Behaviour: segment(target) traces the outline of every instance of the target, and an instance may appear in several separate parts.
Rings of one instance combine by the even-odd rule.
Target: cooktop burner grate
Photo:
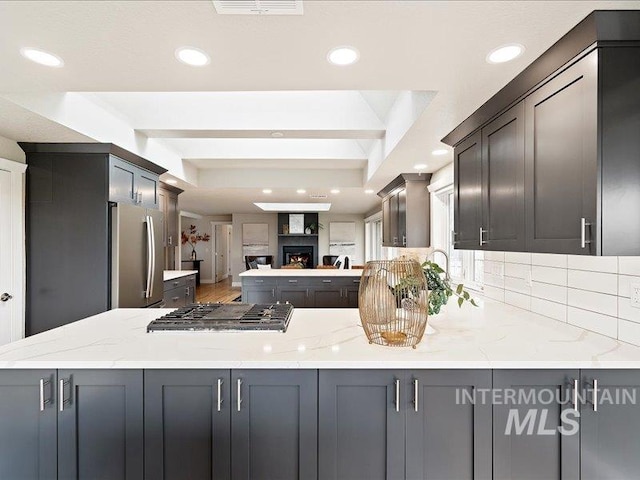
[[[249,330],[266,331],[276,331],[285,332],[288,327],[294,307],[289,304],[275,304],[211,303],[209,304],[195,304],[180,308],[153,321],[147,327],[147,332],[188,331],[245,331]]]

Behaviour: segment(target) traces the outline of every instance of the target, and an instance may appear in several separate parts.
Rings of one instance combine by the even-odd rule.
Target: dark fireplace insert
[[[283,265],[297,264],[302,266],[304,268],[315,268],[314,259],[314,246],[283,246]]]

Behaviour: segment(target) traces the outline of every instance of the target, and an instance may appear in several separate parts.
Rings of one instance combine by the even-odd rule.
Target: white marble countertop
[[[98,315],[0,347],[0,368],[318,368],[434,369],[469,368],[640,368],[640,348],[503,304],[486,301],[480,307],[447,305],[446,312],[430,319],[428,332],[416,349],[369,345],[359,321],[358,309],[296,309],[287,332],[189,333],[146,333],[146,326],[153,319],[170,311],[166,309],[120,309]]]
[[[239,276],[244,277],[249,276],[254,277],[287,277],[291,276],[312,277],[359,277],[362,275],[363,269],[304,269],[300,268],[292,269],[273,269],[251,269],[240,273]]]
[[[163,281],[168,281],[172,280],[186,276],[198,274],[196,270],[165,270],[163,273]]]

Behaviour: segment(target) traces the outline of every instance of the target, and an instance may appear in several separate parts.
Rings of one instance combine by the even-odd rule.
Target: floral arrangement
[[[202,234],[197,231],[197,227],[195,225],[191,225],[186,231],[181,231],[181,241],[182,245],[189,244],[192,249],[192,259],[196,260],[195,259],[195,245],[200,242],[206,242],[210,241],[210,235],[206,233]]]

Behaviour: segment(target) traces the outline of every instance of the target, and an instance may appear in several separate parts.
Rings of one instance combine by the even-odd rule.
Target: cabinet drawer
[[[184,306],[186,303],[186,286],[175,288],[164,292],[164,301],[166,305],[165,308],[178,308]]]
[[[320,286],[324,285],[327,286],[333,286],[346,287],[355,285],[359,285],[360,281],[360,277],[321,277],[314,279],[314,284]]]
[[[300,276],[298,277],[286,277],[278,278],[277,283],[279,287],[309,286],[317,284],[317,278],[304,277]]]
[[[277,279],[274,277],[269,278],[247,277],[242,277],[242,284],[248,286],[277,286]]]
[[[192,278],[190,277],[180,277],[175,279],[166,281],[164,283],[164,291],[166,292],[173,289],[180,287],[184,288],[187,284],[187,278]],[[193,281],[195,286],[195,276],[193,276]]]
[[[191,275],[187,277],[183,277],[185,278],[185,284],[186,286],[191,288],[195,288],[196,284],[196,277],[195,275]]]

